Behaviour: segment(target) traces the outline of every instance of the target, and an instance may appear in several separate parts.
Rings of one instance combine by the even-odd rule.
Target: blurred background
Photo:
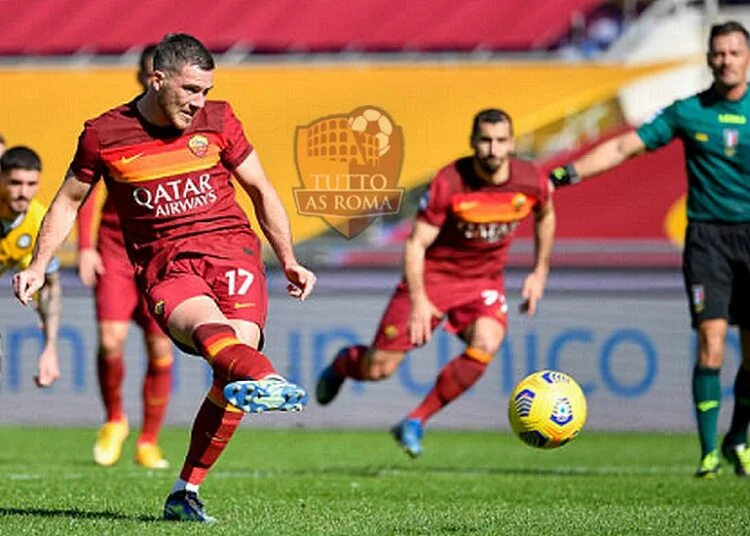
[[[705,88],[711,81],[705,63],[707,31],[711,23],[733,19],[750,24],[750,2],[666,0],[401,0],[215,1],[51,0],[27,2],[0,0],[0,130],[8,145],[29,145],[41,154],[45,168],[39,198],[49,204],[70,162],[83,121],[132,98],[138,91],[135,64],[143,47],[170,32],[189,32],[204,41],[219,62],[212,98],[230,100],[289,212],[300,260],[319,272],[318,293],[302,306],[284,296],[284,284],[269,255],[271,300],[267,352],[280,369],[309,388],[340,345],[370,341],[393,286],[400,279],[401,253],[421,191],[437,169],[468,152],[471,117],[482,108],[503,107],[514,119],[520,155],[548,170],[608,137],[638,125],[664,105]],[[673,144],[592,181],[557,193],[558,233],[548,291],[537,317],[529,320],[517,313],[520,283],[532,263],[533,241],[529,222],[519,228],[510,256],[507,283],[511,312],[509,337],[483,380],[466,397],[435,419],[435,427],[507,427],[506,402],[514,384],[528,372],[543,368],[563,369],[579,379],[589,399],[591,428],[692,430],[689,382],[694,356],[680,269],[680,251],[685,222],[685,179],[681,145]],[[299,214],[292,191],[302,185],[295,164],[295,130],[327,115],[345,114],[364,105],[385,109],[404,134],[404,155],[398,186],[405,190],[400,212],[376,220],[351,240],[332,229],[323,218]],[[92,294],[77,281],[74,233],[61,252],[65,298],[60,347],[64,377],[51,390],[37,391],[32,381],[41,340],[34,313],[12,300],[7,276],[0,284],[0,329],[4,366],[0,386],[0,423],[93,424],[102,420],[95,374],[96,335]],[[324,410],[316,407],[287,419],[253,420],[265,425],[382,427],[393,422],[426,393],[440,367],[461,349],[458,341],[442,333],[428,347],[413,353],[396,376],[383,385],[347,385],[341,401]],[[168,423],[188,423],[211,380],[200,359],[178,358]],[[138,331],[133,329],[128,346],[125,396],[132,422],[137,420],[145,357]],[[724,378],[728,397],[738,357],[737,334],[732,333]]]

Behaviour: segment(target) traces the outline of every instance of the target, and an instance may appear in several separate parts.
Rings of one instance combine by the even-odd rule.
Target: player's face
[[[0,173],[0,202],[7,210],[16,215],[26,211],[31,200],[36,194],[38,189],[39,183],[40,172],[35,170],[13,169]]]
[[[750,50],[743,34],[739,32],[732,32],[727,34],[718,36],[713,39],[711,49],[708,53],[708,62],[713,74],[714,80],[723,86],[729,88],[735,87],[745,83],[748,66],[750,62]]]
[[[213,85],[213,71],[204,70],[194,65],[185,65],[180,72],[165,73],[161,71],[154,71],[152,85],[156,91],[158,103],[167,120],[178,130],[185,130],[190,126],[195,115],[205,104],[209,92]]]
[[[510,123],[504,121],[495,123],[480,123],[479,127],[479,131],[472,141],[472,146],[475,152],[475,158],[482,169],[491,174],[495,172],[503,166],[511,152],[515,149],[515,144],[512,135]]]

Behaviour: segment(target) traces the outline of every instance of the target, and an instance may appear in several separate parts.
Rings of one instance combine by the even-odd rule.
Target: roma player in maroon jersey
[[[235,198],[232,175],[252,199],[261,226],[286,274],[290,296],[303,300],[311,293],[316,276],[295,261],[287,213],[229,104],[206,99],[213,85],[214,61],[209,51],[195,38],[185,34],[170,34],[161,41],[154,57],[154,76],[146,93],[85,123],[71,167],[42,225],[31,266],[14,277],[14,291],[21,302],[27,303],[44,281],[44,268],[71,229],[78,209],[97,179],[103,179],[117,211],[129,257],[134,265],[139,288],[147,297],[150,309],[173,341],[186,351],[203,356],[213,369],[213,384],[194,420],[190,444],[180,476],[164,505],[164,519],[211,522],[198,496],[198,487],[223,450],[246,412],[297,411],[308,401],[304,389],[283,379],[261,351],[267,308],[267,292],[260,242]]]
[[[392,434],[410,456],[415,457],[422,453],[423,426],[428,419],[471,387],[480,378],[500,347],[506,333],[507,311],[503,272],[514,230],[523,218],[533,213],[535,219],[536,255],[534,268],[523,283],[522,296],[529,315],[533,315],[546,285],[555,229],[555,218],[548,180],[531,164],[510,156],[514,146],[511,118],[502,110],[488,109],[476,115],[470,137],[475,156],[458,159],[440,170],[422,199],[412,233],[405,245],[404,280],[396,289],[386,309],[371,347],[359,345],[343,348],[320,376],[316,389],[316,398],[320,404],[328,404],[335,398],[346,378],[362,381],[381,381],[395,372],[409,350],[429,342],[432,332],[445,319],[447,329],[458,334],[468,346],[442,369],[433,388],[419,405],[392,429]]]
[[[129,433],[129,422],[124,411],[121,387],[125,373],[123,359],[124,350],[131,318],[142,328],[148,361],[142,390],[143,408],[143,423],[136,445],[135,462],[149,469],[165,469],[169,465],[157,443],[158,436],[166,411],[171,388],[173,359],[172,344],[151,314],[145,299],[138,291],[134,269],[128,258],[113,198],[108,196],[102,208],[96,241],[93,236],[96,197],[93,193],[79,211],[78,224],[79,275],[84,285],[95,288],[95,298],[98,334],[97,373],[101,395],[106,414],[106,421],[99,429],[93,451],[94,460],[98,465],[111,466],[120,459],[123,444]],[[153,70],[153,56],[157,45],[150,45],[144,48],[139,61],[138,80],[144,92],[148,89]],[[102,186],[98,183],[95,190]]]

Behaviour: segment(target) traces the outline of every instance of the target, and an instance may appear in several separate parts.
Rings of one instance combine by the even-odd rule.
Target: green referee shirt
[[[687,216],[689,221],[707,221],[733,223],[750,222],[750,90],[738,101],[726,100],[711,89],[682,100],[675,101],[638,129],[637,133],[649,151],[664,146],[676,137],[683,141],[688,179]]]

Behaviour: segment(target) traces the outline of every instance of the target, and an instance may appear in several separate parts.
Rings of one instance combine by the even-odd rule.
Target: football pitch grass
[[[202,487],[200,492],[208,513],[219,520],[211,526],[160,521],[161,508],[183,459],[189,431],[170,427],[162,433],[161,443],[173,467],[165,471],[149,471],[133,465],[134,438],[127,441],[122,459],[114,468],[97,468],[90,457],[95,430],[0,427],[0,534],[88,535],[117,534],[382,535],[694,535],[713,534],[723,536],[750,534],[750,479],[736,478],[728,465],[714,481],[696,480],[692,475],[697,463],[697,445],[693,434],[618,434],[586,432],[571,444],[555,451],[539,451],[525,446],[508,433],[428,430],[421,459],[409,460],[385,431],[291,430],[256,429],[243,425]]]

